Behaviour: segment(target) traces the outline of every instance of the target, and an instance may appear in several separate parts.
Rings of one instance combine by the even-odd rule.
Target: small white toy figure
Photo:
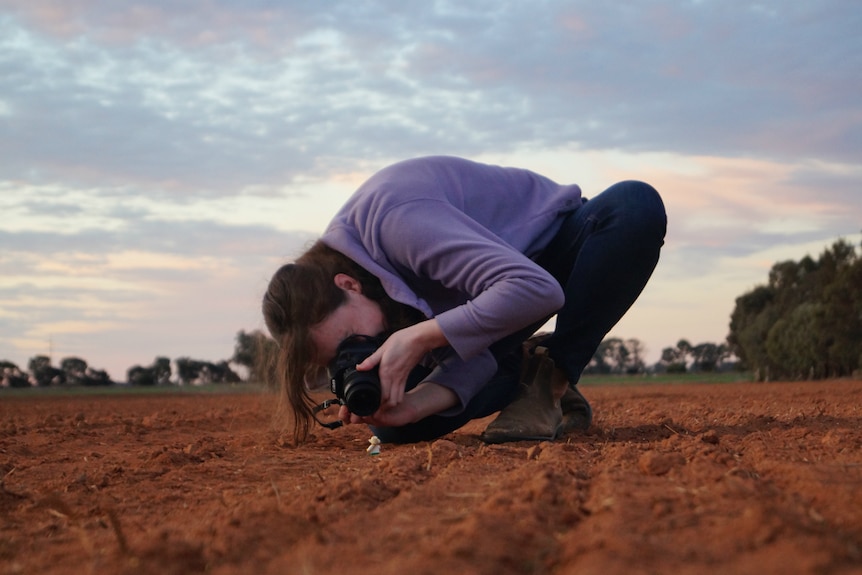
[[[381,442],[377,436],[372,436],[369,440],[370,444],[366,451],[373,456],[379,455],[380,451],[380,446]]]

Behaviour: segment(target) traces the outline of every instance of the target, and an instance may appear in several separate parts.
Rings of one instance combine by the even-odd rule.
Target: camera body
[[[368,371],[357,371],[356,366],[378,349],[382,343],[381,338],[361,335],[353,335],[343,340],[337,348],[335,357],[327,367],[330,378],[331,390],[348,409],[353,414],[360,416],[369,416],[376,412],[380,406],[382,391],[377,367]]]

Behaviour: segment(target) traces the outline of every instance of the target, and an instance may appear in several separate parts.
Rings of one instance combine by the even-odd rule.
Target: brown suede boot
[[[571,385],[567,382],[567,388],[561,399],[562,421],[561,432],[576,431],[585,431],[590,427],[593,416],[592,408],[589,403],[576,387]],[[540,332],[535,334],[524,343],[525,362],[536,348],[542,345],[552,334],[548,332]],[[566,378],[565,374],[558,368],[555,372],[555,378]]]
[[[525,364],[521,379],[522,390],[520,396],[503,410],[499,415],[483,432],[482,439],[487,443],[500,443],[525,440],[554,440],[561,430],[563,417],[560,401],[568,388],[568,383],[560,370],[556,369],[553,360],[548,357],[546,347],[535,347],[532,357],[525,358]]]
[[[562,418],[562,431],[565,432],[577,430],[584,431],[590,427],[592,420],[592,409],[589,403],[579,391],[574,387],[568,386],[561,400]]]

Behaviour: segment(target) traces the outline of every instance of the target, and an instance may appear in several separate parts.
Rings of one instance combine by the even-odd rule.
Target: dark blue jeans
[[[626,181],[612,186],[566,216],[561,229],[549,245],[537,259],[537,263],[547,270],[559,281],[565,292],[565,303],[558,312],[554,333],[544,343],[555,362],[567,375],[571,385],[575,385],[601,342],[639,296],[656,266],[666,230],[666,213],[661,198],[654,188],[642,182]],[[459,428],[471,420],[488,416],[508,405],[517,396],[521,357],[521,344],[551,318],[544,319],[495,343],[491,349],[498,361],[499,369],[495,375],[458,415],[446,417],[435,415],[405,426],[394,428],[371,428],[383,443],[405,443],[432,440]],[[407,382],[409,390],[422,379]]]

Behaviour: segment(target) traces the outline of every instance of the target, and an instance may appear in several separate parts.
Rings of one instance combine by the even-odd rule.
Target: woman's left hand
[[[403,401],[394,407],[388,407],[382,406],[377,412],[370,416],[360,416],[353,414],[348,411],[346,406],[341,406],[339,414],[339,418],[346,423],[355,424],[361,423],[377,427],[399,427],[413,422],[417,420],[417,411],[410,401]]]
[[[376,413],[370,416],[358,416],[349,412],[346,406],[342,405],[339,411],[339,418],[346,424],[362,423],[378,427],[398,427],[415,422],[450,408],[457,404],[458,398],[452,390],[432,382],[423,382],[406,394],[404,400],[394,407],[381,406]]]

